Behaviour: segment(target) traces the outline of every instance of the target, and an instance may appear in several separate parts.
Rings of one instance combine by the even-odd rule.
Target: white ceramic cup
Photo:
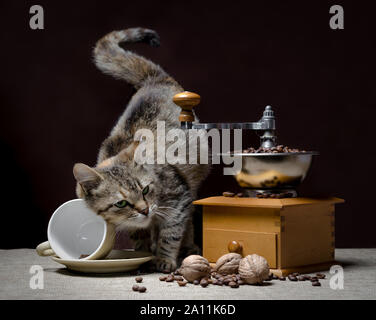
[[[48,241],[42,243],[37,246],[36,250],[39,255],[46,256],[56,255],[62,259],[78,259],[82,255],[89,255],[82,259],[89,260],[100,259],[106,256],[112,250],[115,240],[115,227],[111,224],[106,223],[104,219],[87,207],[84,200],[80,199],[76,199],[63,203],[53,214],[49,222],[47,231]]]

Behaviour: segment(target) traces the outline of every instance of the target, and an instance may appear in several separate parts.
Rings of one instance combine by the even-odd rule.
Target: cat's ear
[[[87,194],[89,190],[95,188],[100,184],[103,179],[99,173],[93,169],[86,165],[82,163],[76,163],[73,168],[73,174],[76,180],[80,185],[85,193]]]
[[[120,161],[125,162],[133,161],[134,159],[134,158],[135,151],[139,145],[139,142],[137,141],[133,141],[130,145],[119,153],[118,158]]]

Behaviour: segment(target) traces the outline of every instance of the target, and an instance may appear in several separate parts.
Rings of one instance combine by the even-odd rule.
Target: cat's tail
[[[105,73],[126,81],[137,88],[142,87],[146,80],[166,80],[173,81],[161,67],[150,61],[130,51],[124,50],[118,45],[121,43],[128,43],[145,42],[154,47],[158,47],[160,43],[158,34],[153,30],[141,28],[132,28],[120,31],[114,31],[108,34],[98,41],[94,50],[94,60],[97,67]]]

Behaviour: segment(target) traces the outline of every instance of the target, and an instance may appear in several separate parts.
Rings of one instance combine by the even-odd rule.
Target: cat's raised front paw
[[[158,257],[156,257],[153,261],[154,264],[157,270],[157,271],[164,272],[171,272],[175,270],[177,266],[176,262],[174,259],[170,258],[162,257],[164,258]]]

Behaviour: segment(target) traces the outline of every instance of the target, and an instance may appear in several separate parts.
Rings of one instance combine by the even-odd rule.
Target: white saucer
[[[68,269],[80,272],[89,273],[106,273],[123,272],[135,270],[139,268],[143,264],[153,259],[152,255],[148,252],[134,251],[116,250],[112,250],[106,258],[101,260],[67,259],[62,259],[56,256],[52,257],[53,260],[61,264],[65,265]]]

